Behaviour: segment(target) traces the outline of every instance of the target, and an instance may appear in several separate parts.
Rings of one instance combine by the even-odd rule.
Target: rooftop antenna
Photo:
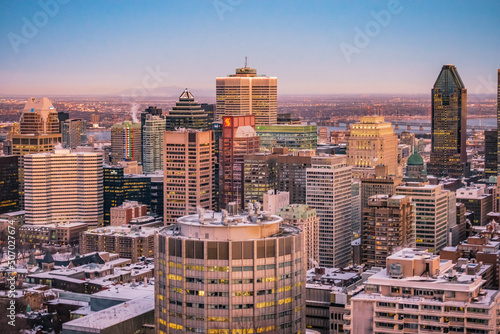
[[[247,68],[247,58],[249,57],[245,56],[245,63],[244,67]]]

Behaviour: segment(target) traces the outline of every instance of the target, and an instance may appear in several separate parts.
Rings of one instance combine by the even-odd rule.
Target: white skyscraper
[[[319,251],[320,265],[328,267],[342,267],[346,265],[350,262],[351,228],[351,167],[347,165],[345,156],[317,156],[312,158],[312,167],[307,169],[306,203],[312,208],[316,209],[317,213],[320,218],[319,229]]]
[[[66,149],[57,149],[52,153],[40,153],[25,155],[24,162],[25,220],[26,224],[47,224],[63,222],[84,222],[94,227],[103,222],[103,156],[101,152],[96,152],[91,148],[79,148],[73,152]]]

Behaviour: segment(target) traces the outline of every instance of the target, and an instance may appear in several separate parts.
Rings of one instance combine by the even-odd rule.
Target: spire
[[[180,96],[179,99],[181,101],[194,101],[194,97],[187,88],[186,88]]]

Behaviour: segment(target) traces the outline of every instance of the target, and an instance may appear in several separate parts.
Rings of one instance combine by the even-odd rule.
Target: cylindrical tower
[[[299,228],[282,224],[282,218],[259,212],[259,208],[255,208],[256,214],[252,208],[248,214],[230,215],[224,209],[222,213],[200,213],[179,218],[177,224],[163,228],[156,235],[156,333],[207,333],[211,334],[256,333],[305,333],[305,282],[307,261],[304,250],[304,235]]]

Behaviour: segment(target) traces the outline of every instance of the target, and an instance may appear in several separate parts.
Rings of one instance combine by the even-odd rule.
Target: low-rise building
[[[69,222],[67,223],[61,223],[42,225],[24,225],[19,228],[19,237],[26,242],[33,243],[69,244],[78,244],[81,233],[88,229],[88,223]]]
[[[131,259],[135,263],[142,257],[152,257],[154,254],[154,234],[158,229],[131,225],[126,227],[109,226],[85,231],[82,235],[80,245],[82,252],[94,252],[105,251],[117,253],[123,258]]]
[[[147,205],[143,204],[140,204],[136,201],[125,201],[122,205],[115,207],[110,208],[110,226],[119,226],[129,224],[130,220],[134,218],[146,216],[147,214]]]

